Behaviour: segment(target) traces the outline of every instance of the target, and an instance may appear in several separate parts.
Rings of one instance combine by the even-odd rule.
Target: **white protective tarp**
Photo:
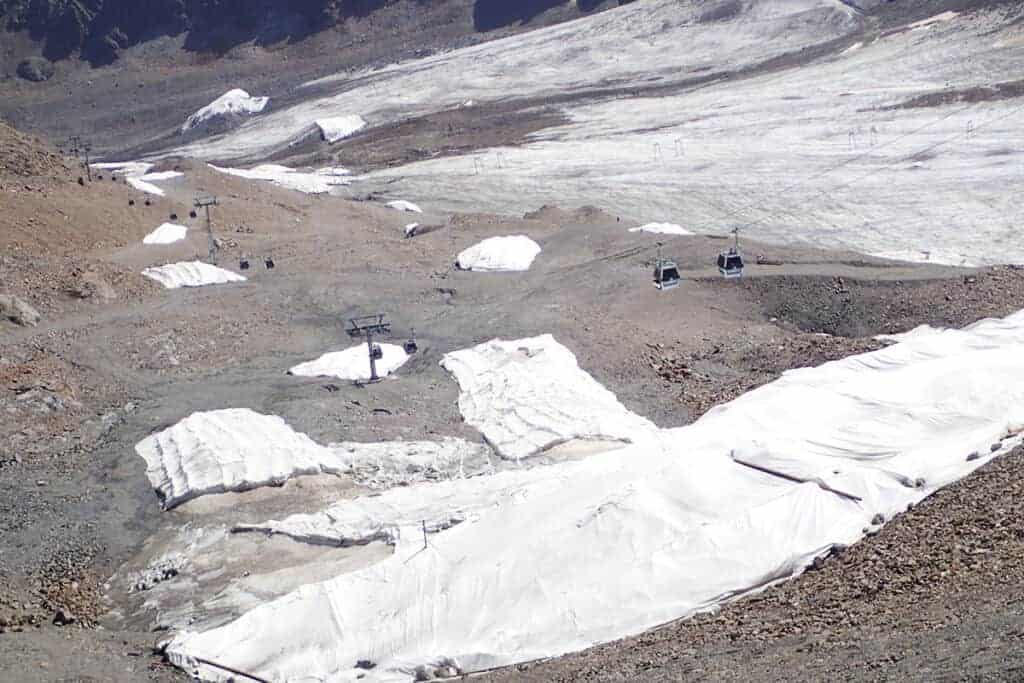
[[[304,362],[289,369],[289,374],[297,376],[314,377],[334,377],[345,380],[364,381],[371,378],[371,370],[368,346],[364,343],[338,352],[329,352],[312,361]],[[380,348],[382,357],[375,362],[378,377],[386,377],[398,369],[408,360],[408,356],[401,345],[385,344],[374,344]]]
[[[229,91],[212,102],[191,115],[181,127],[181,131],[185,132],[201,125],[211,120],[232,116],[248,116],[262,112],[269,102],[269,97],[254,97],[244,90],[236,88]]]
[[[143,238],[143,244],[150,245],[161,245],[174,243],[185,239],[187,235],[187,226],[169,223],[164,223]]]
[[[490,237],[460,252],[456,261],[458,267],[465,270],[494,272],[501,271],[515,272],[528,270],[536,257],[541,251],[541,246],[525,235]]]
[[[239,491],[282,482],[296,475],[319,473],[337,461],[328,449],[316,443],[304,434],[295,431],[279,417],[260,414],[248,409],[227,409],[195,413],[171,427],[151,435],[137,444],[134,450],[146,461],[148,478],[168,509],[198,496],[228,491]]]
[[[318,119],[315,123],[325,141],[332,144],[350,136],[367,126],[365,121],[360,115],[344,115],[346,116],[333,117]]]
[[[304,521],[306,534],[364,539],[372,528],[397,528],[394,556],[373,566],[302,588],[207,633],[179,633],[167,648],[172,662],[209,680],[228,680],[228,671],[198,662],[200,657],[275,681],[408,680],[417,666],[456,662],[465,672],[555,655],[635,633],[794,575],[833,545],[857,542],[879,514],[886,519],[1008,449],[1024,425],[1024,312],[1003,319],[986,321],[965,330],[923,335],[874,352],[787,373],[782,378],[712,410],[693,425],[675,430],[638,430],[632,445],[582,460],[434,485],[422,484],[334,505],[327,516],[290,519],[294,530]],[[540,381],[520,386],[534,398],[572,380],[559,373],[544,387]],[[466,371],[497,384],[506,375],[487,362]],[[738,464],[738,459],[809,480],[801,484]],[[440,530],[423,544],[422,526]],[[376,664],[370,671],[354,668],[360,659]],[[1002,439],[1001,451],[988,448]]]
[[[246,281],[245,277],[231,271],[199,261],[181,262],[143,269],[141,274],[158,282],[168,289],[174,289],[184,287],[195,287]]]
[[[694,233],[677,224],[665,223],[648,223],[641,226],[629,229],[630,232],[643,232],[656,234],[675,235],[693,235]]]

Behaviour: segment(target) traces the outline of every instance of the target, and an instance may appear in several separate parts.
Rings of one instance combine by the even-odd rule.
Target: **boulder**
[[[18,297],[11,295],[0,295],[0,318],[5,318],[10,320],[16,324],[23,326],[34,326],[38,324],[41,316],[35,309],[23,300]]]
[[[25,80],[33,82],[42,82],[51,78],[55,72],[54,65],[47,59],[40,57],[33,57],[24,60],[17,65],[17,72],[18,76]]]

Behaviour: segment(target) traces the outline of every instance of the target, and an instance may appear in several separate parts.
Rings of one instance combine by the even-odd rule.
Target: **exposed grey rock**
[[[23,300],[16,296],[10,295],[0,295],[0,318],[6,318],[19,325],[24,326],[33,326],[37,325],[41,317],[39,313],[31,306]]]
[[[18,76],[25,80],[33,82],[42,82],[48,80],[54,75],[55,71],[53,64],[47,59],[39,57],[31,57],[20,62],[17,67],[17,72]]]

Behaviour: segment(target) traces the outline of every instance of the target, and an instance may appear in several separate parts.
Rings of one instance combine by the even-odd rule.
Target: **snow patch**
[[[188,227],[170,223],[164,223],[143,238],[143,244],[152,245],[158,245],[169,244],[186,239]]]
[[[459,408],[466,422],[480,431],[501,457],[515,460],[535,455],[551,447],[574,439],[629,442],[644,438],[657,429],[652,422],[627,410],[614,395],[578,366],[575,355],[549,335],[514,341],[493,340],[468,349],[446,354],[440,364],[454,375],[460,386]]]
[[[345,116],[318,119],[315,123],[325,141],[332,144],[350,136],[362,129],[367,125],[365,120],[361,116],[355,115],[349,115]]]
[[[666,223],[649,223],[641,226],[629,229],[629,232],[645,232],[657,234],[676,235],[693,235],[694,233],[676,224]]]
[[[141,274],[158,282],[168,289],[174,289],[184,287],[195,287],[246,281],[245,277],[224,269],[199,261],[182,262],[144,269]]]
[[[335,377],[346,380],[363,381],[370,379],[371,373],[368,348],[365,343],[341,351],[327,353],[315,360],[302,363],[291,368],[289,374],[308,377]],[[382,350],[382,358],[376,361],[378,377],[385,377],[394,372],[408,360],[408,356],[402,347],[391,344],[376,344]]]
[[[308,194],[322,194],[329,193],[333,187],[350,185],[352,181],[349,177],[350,172],[346,169],[339,167],[331,167],[309,171],[301,171],[288,167],[272,164],[264,164],[248,169],[216,167],[210,163],[210,167],[219,172],[251,180],[267,181],[284,188]]]
[[[243,89],[233,89],[191,115],[181,127],[181,132],[186,132],[210,121],[233,116],[245,116],[257,114],[263,111],[269,102],[269,97],[253,97]]]
[[[529,269],[537,255],[541,252],[541,247],[526,235],[514,235],[488,238],[479,243],[460,252],[456,261],[457,267],[464,270],[481,271],[525,271]]]

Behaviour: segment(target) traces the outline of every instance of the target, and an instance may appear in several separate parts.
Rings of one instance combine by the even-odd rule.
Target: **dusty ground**
[[[710,265],[724,242],[703,236],[663,239],[686,279],[679,289],[661,294],[650,285],[655,237],[629,234],[617,218],[592,209],[543,208],[522,218],[428,213],[415,219],[439,229],[408,241],[401,236],[410,217],[373,202],[308,196],[216,173],[199,164],[180,162],[186,178],[162,183],[169,194],[146,205],[125,184],[97,179],[79,186],[74,163],[50,159],[28,176],[2,176],[0,289],[23,297],[44,315],[39,327],[0,325],[0,589],[0,672],[12,680],[178,680],[151,652],[158,625],[175,614],[154,614],[116,573],[123,567],[144,567],[188,523],[202,526],[285,508],[299,498],[353,495],[351,481],[311,481],[287,490],[280,504],[258,494],[226,497],[162,514],[133,447],[137,440],[198,410],[243,406],[278,415],[319,441],[411,439],[451,435],[480,440],[457,415],[455,384],[437,364],[443,353],[495,337],[511,338],[550,332],[579,356],[580,364],[632,408],[663,426],[683,425],[711,407],[790,368],[873,348],[872,334],[908,329],[919,323],[959,324],[1024,308],[1024,273],[1002,268],[975,272],[867,261],[856,255],[750,244],[747,251],[779,265],[751,265],[743,282],[720,280]],[[997,599],[1019,574],[1020,517],[1013,512],[1015,455],[935,499],[867,543],[789,585],[726,610],[722,624],[708,617],[508,676],[559,677],[767,677],[772,666],[785,665],[810,677],[840,675],[842,658],[821,659],[801,628],[836,631],[849,610],[861,624],[887,625],[883,633],[868,627],[823,646],[876,664],[900,651],[907,667],[1020,627],[1019,604]],[[414,327],[422,352],[393,379],[368,388],[286,376],[288,366],[350,344],[343,331],[347,316],[380,311],[389,314],[399,340]],[[193,258],[207,249],[200,221],[183,219],[198,188],[217,194],[223,203],[214,211],[224,266],[236,269],[239,255],[274,255],[276,270],[250,269],[246,284],[164,291],[136,274],[145,266]],[[450,268],[457,252],[486,236],[513,233],[529,234],[545,248],[532,270],[518,275],[461,273]],[[905,587],[884,600],[888,622],[869,621],[869,610],[838,603],[852,591],[883,591],[887,571],[885,562],[926,563],[925,585],[950,586],[926,595]],[[989,620],[976,609],[956,630],[934,629],[918,641],[922,604],[949,616],[975,594],[998,609]],[[1000,562],[999,570],[977,575],[967,568],[941,577],[946,552],[969,557],[943,534],[967,534],[972,548],[992,548],[982,559]],[[194,228],[183,244],[143,248],[140,239],[174,212]],[[1013,672],[1007,642],[993,641],[969,663],[969,673]],[[280,547],[273,570],[287,575],[291,565],[343,558],[292,556]],[[251,562],[269,549],[239,540],[235,562]],[[759,641],[749,622],[778,638]],[[1001,530],[982,545],[980,530]],[[852,675],[870,679],[876,672],[861,668]],[[781,608],[793,595],[801,609]]]

